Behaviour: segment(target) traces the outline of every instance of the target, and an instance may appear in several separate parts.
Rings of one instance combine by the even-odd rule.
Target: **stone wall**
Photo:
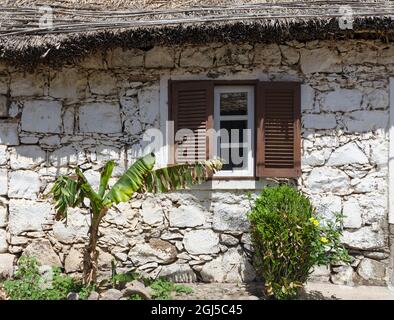
[[[315,41],[307,43],[293,42],[281,45],[233,45],[213,44],[201,47],[156,47],[148,51],[118,49],[93,54],[80,61],[53,69],[42,65],[32,73],[7,64],[0,64],[0,117],[9,100],[9,117],[0,121],[0,276],[12,274],[12,266],[21,254],[34,255],[43,263],[63,266],[68,273],[80,272],[81,268],[81,249],[86,241],[88,218],[84,210],[70,210],[67,223],[53,221],[53,205],[42,197],[50,188],[57,175],[71,172],[76,165],[82,166],[89,180],[97,187],[99,176],[98,171],[107,159],[115,159],[117,177],[139,156],[143,147],[142,134],[149,128],[160,128],[160,78],[164,76],[203,75],[214,78],[225,77],[235,79],[256,73],[261,80],[302,80],[303,174],[298,181],[300,188],[309,195],[320,211],[327,215],[337,211],[346,214],[343,242],[349,247],[354,258],[351,266],[335,265],[329,269],[317,268],[314,276],[319,279],[344,284],[386,284],[388,277],[389,253],[387,211],[388,139],[388,80],[394,69],[394,46],[372,41],[322,42]],[[100,236],[100,268],[109,271],[111,259],[116,259],[119,270],[127,270],[134,266],[151,275],[167,275],[178,281],[251,281],[256,277],[250,262],[252,251],[245,214],[249,206],[244,190],[201,189],[136,199],[111,210],[105,219]]]

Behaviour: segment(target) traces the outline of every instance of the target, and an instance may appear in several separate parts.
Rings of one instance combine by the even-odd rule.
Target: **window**
[[[252,132],[254,132],[254,86],[219,86],[214,88],[214,127],[216,135],[214,137],[214,156],[219,157],[223,160],[223,167],[221,171],[216,174],[216,176],[243,176],[254,177],[254,171],[253,164],[254,138]]]
[[[300,147],[301,142],[300,123],[300,84],[295,82],[224,81],[202,80],[197,81],[170,81],[169,92],[170,120],[173,120],[175,136],[170,152],[170,163],[190,163],[218,156],[224,159],[224,168],[213,178],[236,177],[244,178],[259,177],[297,177],[301,174],[300,165],[301,152]]]

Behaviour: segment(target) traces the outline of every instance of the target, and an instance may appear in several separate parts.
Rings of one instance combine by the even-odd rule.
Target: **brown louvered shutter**
[[[170,163],[192,163],[196,161],[206,160],[211,156],[210,152],[208,134],[207,130],[213,128],[213,81],[170,81],[170,95],[169,99],[170,109],[170,114],[174,123],[174,138],[176,138],[176,134],[180,132],[183,137],[182,131],[187,130],[191,130],[194,135],[194,140],[186,135],[181,139],[176,139],[170,152]]]
[[[256,154],[256,175],[259,177],[297,177],[301,175],[301,157],[300,106],[300,84],[295,82],[260,82],[259,84],[256,108],[257,147]]]

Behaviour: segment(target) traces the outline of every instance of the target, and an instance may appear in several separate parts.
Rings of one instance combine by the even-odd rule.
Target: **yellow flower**
[[[323,244],[325,244],[329,242],[327,238],[325,237],[321,237],[320,240]]]
[[[316,226],[320,225],[319,224],[319,221],[317,220],[313,217],[312,217],[308,220]]]

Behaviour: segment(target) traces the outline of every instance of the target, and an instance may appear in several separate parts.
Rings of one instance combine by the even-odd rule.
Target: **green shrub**
[[[15,279],[6,280],[3,285],[6,292],[12,300],[63,300],[67,298],[68,293],[73,292],[79,292],[81,298],[83,299],[87,297],[93,288],[85,287],[79,282],[69,276],[62,275],[59,268],[52,268],[53,275],[52,279],[53,280],[46,284],[39,271],[39,266],[36,259],[22,256],[19,260],[18,269],[15,275]]]
[[[340,243],[342,216],[336,213],[333,221],[326,221],[317,215],[308,198],[292,187],[285,185],[276,187],[266,187],[257,198],[248,217],[251,224],[251,235],[255,250],[255,263],[257,272],[262,276],[265,282],[265,291],[267,295],[280,299],[292,298],[296,296],[299,289],[308,278],[315,265],[327,265],[336,261],[350,261],[347,251]]]

